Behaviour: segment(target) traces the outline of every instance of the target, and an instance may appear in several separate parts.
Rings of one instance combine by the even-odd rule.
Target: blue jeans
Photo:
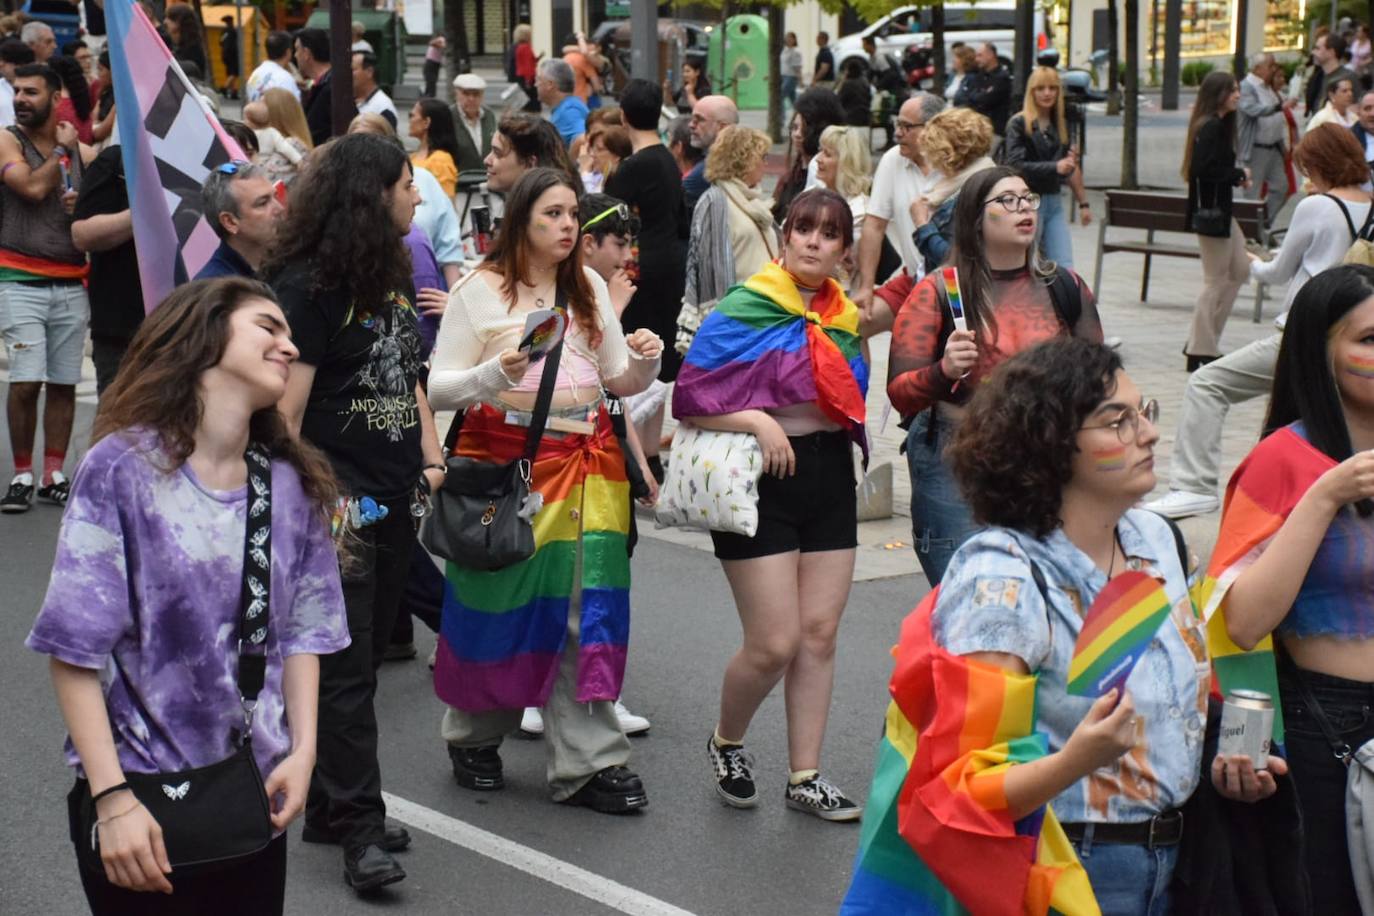
[[[1064,198],[1062,189],[1058,193],[1042,195],[1038,218],[1038,231],[1040,235],[1040,249],[1045,258],[1067,268],[1073,268],[1072,242],[1064,207]]]
[[[782,76],[780,83],[780,93],[782,101],[786,106],[795,107],[795,103],[799,84],[799,78],[792,76]]]
[[[931,412],[923,411],[912,421],[907,440],[907,458],[911,482],[911,516],[917,556],[930,584],[934,586],[940,582],[955,550],[978,529],[942,455],[954,432],[954,423],[942,417],[935,418],[936,436],[933,444],[927,443]]]
[[[1090,824],[1083,840],[1072,843],[1087,873],[1103,916],[1165,916],[1169,911],[1169,888],[1178,854],[1178,846],[1158,847],[1152,850],[1143,845],[1109,844],[1094,843]]]

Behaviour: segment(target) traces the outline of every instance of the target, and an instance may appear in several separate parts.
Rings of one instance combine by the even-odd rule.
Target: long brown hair
[[[92,433],[92,444],[110,435],[136,428],[155,431],[170,463],[164,470],[170,472],[181,466],[195,449],[195,434],[205,407],[199,391],[201,374],[220,363],[230,339],[230,316],[250,298],[278,301],[270,288],[258,281],[236,277],[191,282],[177,288],[143,322],[130,345],[116,378],[101,398]],[[275,405],[255,412],[249,420],[249,439],[267,448],[272,456],[286,460],[299,474],[304,491],[323,517],[328,517],[338,496],[338,485],[328,461],[320,451],[293,435]]]
[[[1204,77],[1195,100],[1188,125],[1181,174],[1184,180],[1191,181],[1191,163],[1198,130],[1206,119],[1217,116],[1222,120],[1223,133],[1234,153],[1237,129],[1236,124],[1237,118],[1235,110],[1222,117],[1220,108],[1237,86],[1236,78],[1228,71],[1213,71]]]
[[[576,195],[577,189],[569,176],[560,169],[540,167],[526,172],[507,195],[503,219],[493,246],[483,267],[502,277],[502,292],[512,306],[518,298],[517,282],[529,282],[529,256],[528,231],[535,203],[549,189],[558,186],[566,187]],[[593,346],[599,344],[601,331],[597,316],[597,305],[592,288],[583,271],[581,245],[574,245],[570,254],[558,265],[556,277],[558,289],[566,296],[571,316],[587,335]]]

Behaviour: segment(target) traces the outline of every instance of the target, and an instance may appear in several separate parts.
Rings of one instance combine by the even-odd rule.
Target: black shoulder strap
[[[1324,193],[1321,195],[1336,203],[1343,215],[1349,231],[1352,237],[1352,242],[1359,236],[1348,209],[1343,201],[1334,195],[1329,193]],[[1370,212],[1374,213],[1374,207],[1372,207]],[[1366,223],[1369,223],[1367,218]]]
[[[1181,529],[1173,519],[1161,513],[1155,513],[1167,524],[1172,533],[1181,567],[1186,578],[1190,573],[1190,562],[1189,553],[1185,538]]]
[[[1369,241],[1374,241],[1374,200],[1372,200],[1365,219],[1359,231],[1355,236],[1359,239],[1363,239]]]
[[[525,459],[532,463],[536,457],[546,424],[556,382],[558,369],[567,332],[565,327],[564,336],[545,356],[545,363],[526,441]],[[556,293],[555,309],[569,321],[565,294],[561,288]]]
[[[1049,286],[1049,293],[1054,311],[1072,335],[1082,314],[1082,298],[1081,291],[1072,273],[1066,268],[1056,265],[1055,274]]]
[[[268,634],[271,558],[271,462],[266,450],[251,444],[245,456],[248,472],[248,492],[243,573],[240,597],[238,688],[251,724],[252,709],[265,681],[266,655],[265,641]]]

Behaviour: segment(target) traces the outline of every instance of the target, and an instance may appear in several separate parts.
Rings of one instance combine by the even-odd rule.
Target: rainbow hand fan
[[[1159,582],[1143,572],[1128,571],[1111,579],[1088,610],[1070,662],[1067,690],[1070,695],[1100,697],[1112,689],[1122,687],[1171,610],[1171,603]]]
[[[957,268],[945,266],[942,270],[942,276],[955,327],[959,331],[967,331],[967,323],[962,304]]]

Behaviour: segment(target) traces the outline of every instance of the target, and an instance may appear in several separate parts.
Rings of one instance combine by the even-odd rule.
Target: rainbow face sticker
[[[1126,445],[1119,445],[1115,448],[1094,450],[1092,456],[1096,470],[1100,472],[1113,472],[1123,470],[1125,466]]]
[[[941,271],[947,297],[956,328],[960,330],[966,330],[966,321],[962,304],[957,269],[953,267],[944,267]]]
[[[1351,374],[1361,378],[1374,378],[1374,358],[1364,357],[1352,355],[1348,359],[1346,367],[1346,371]]]

